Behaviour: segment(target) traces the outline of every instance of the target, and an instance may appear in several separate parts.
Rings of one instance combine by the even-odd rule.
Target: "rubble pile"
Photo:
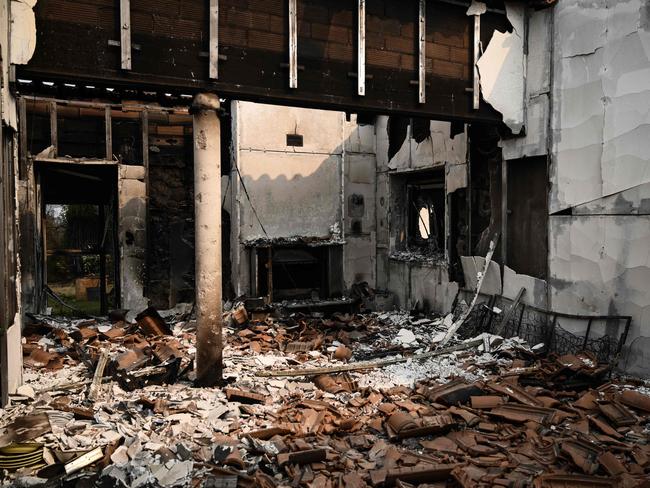
[[[247,312],[241,305],[226,314],[225,385],[217,388],[193,388],[194,326],[187,313],[167,314],[148,308],[132,323],[119,313],[110,320],[68,320],[37,316],[25,332],[25,382],[6,409],[0,411],[0,465],[3,485],[20,486],[123,487],[176,486],[235,487],[448,487],[650,487],[650,391],[642,384],[612,380],[609,368],[587,353],[542,356],[522,341],[485,334],[441,349],[437,346],[450,323],[441,318],[411,317],[408,313],[334,314],[329,318],[296,314],[280,317],[270,311]]]

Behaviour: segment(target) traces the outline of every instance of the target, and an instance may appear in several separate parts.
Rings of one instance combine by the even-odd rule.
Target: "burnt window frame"
[[[445,254],[446,216],[445,176],[444,167],[427,171],[426,177],[421,180],[422,175],[416,175],[407,179],[406,184],[406,243],[408,251],[416,251],[426,254]],[[428,238],[423,238],[420,233],[419,226],[421,218],[420,212],[429,199],[429,207]],[[421,194],[429,192],[440,192],[427,199]],[[435,200],[441,208],[437,210]]]

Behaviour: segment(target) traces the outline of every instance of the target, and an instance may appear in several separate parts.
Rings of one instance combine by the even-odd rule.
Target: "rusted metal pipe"
[[[221,198],[220,121],[217,113],[220,107],[219,99],[215,94],[197,94],[193,104],[194,179],[195,217],[195,250],[196,282],[195,286],[197,323],[196,382],[197,386],[214,386],[222,381],[222,267],[221,228]]]

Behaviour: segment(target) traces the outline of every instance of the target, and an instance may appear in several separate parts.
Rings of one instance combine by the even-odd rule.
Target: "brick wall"
[[[500,116],[486,104],[478,112],[472,108],[471,95],[472,19],[465,15],[466,7],[433,1],[427,2],[427,103],[420,104],[417,97],[418,31],[418,0],[367,0],[366,39],[367,89],[364,98],[357,95],[357,2],[350,0],[298,0],[298,89],[289,89],[288,52],[288,0],[219,0],[219,23],[220,59],[218,80],[209,79],[208,72],[208,0],[184,0],[132,1],[132,70],[121,70],[119,40],[119,0],[39,0],[35,7],[37,22],[37,45],[35,55],[27,66],[18,68],[23,78],[69,81],[83,80],[94,86],[105,82],[114,86],[170,92],[190,93],[205,89],[218,92],[225,97],[335,109],[399,113],[445,119],[494,121]],[[483,43],[488,42],[494,26],[504,30],[507,26],[505,15],[484,14]]]
[[[357,21],[356,2],[345,0],[302,0],[298,2],[299,30],[299,60],[320,59],[356,64]],[[373,0],[367,3],[366,59],[369,67],[417,71],[417,1]],[[220,41],[221,46],[258,49],[284,53],[288,50],[287,0],[220,0]],[[470,20],[461,7],[429,1],[427,16],[427,71],[443,77],[468,79],[471,56]],[[203,43],[207,43],[207,2],[200,0],[161,0],[154,2],[131,2],[132,32],[135,40],[140,35],[156,35]],[[113,38],[118,39],[118,2],[109,0],[86,1],[80,0],[43,0],[37,7],[44,18],[62,21],[73,19],[75,23],[93,25],[114,34]]]

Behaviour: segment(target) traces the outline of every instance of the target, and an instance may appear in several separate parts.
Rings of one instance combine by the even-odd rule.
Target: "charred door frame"
[[[47,276],[47,234],[45,230],[46,210],[47,202],[43,195],[43,186],[48,184],[42,181],[43,173],[48,166],[68,166],[78,168],[100,165],[114,167],[115,180],[111,182],[109,202],[101,203],[92,203],[98,206],[98,213],[99,229],[105,228],[107,215],[105,207],[108,206],[112,211],[110,218],[112,222],[111,230],[113,247],[112,254],[114,258],[113,262],[115,307],[119,308],[121,301],[120,270],[120,252],[118,238],[118,220],[119,210],[118,205],[119,167],[116,162],[110,161],[88,163],[57,161],[55,162],[51,159],[40,159],[36,157],[33,161],[33,169],[39,188],[38,194],[39,222],[38,227],[41,231],[41,252],[38,258],[42,269],[41,281],[38,285],[42,294],[47,294],[48,283]],[[100,314],[104,315],[108,314],[108,299],[106,287],[107,270],[106,266],[107,248],[105,243],[100,242],[98,248],[92,250],[90,254],[99,256],[100,278]]]

